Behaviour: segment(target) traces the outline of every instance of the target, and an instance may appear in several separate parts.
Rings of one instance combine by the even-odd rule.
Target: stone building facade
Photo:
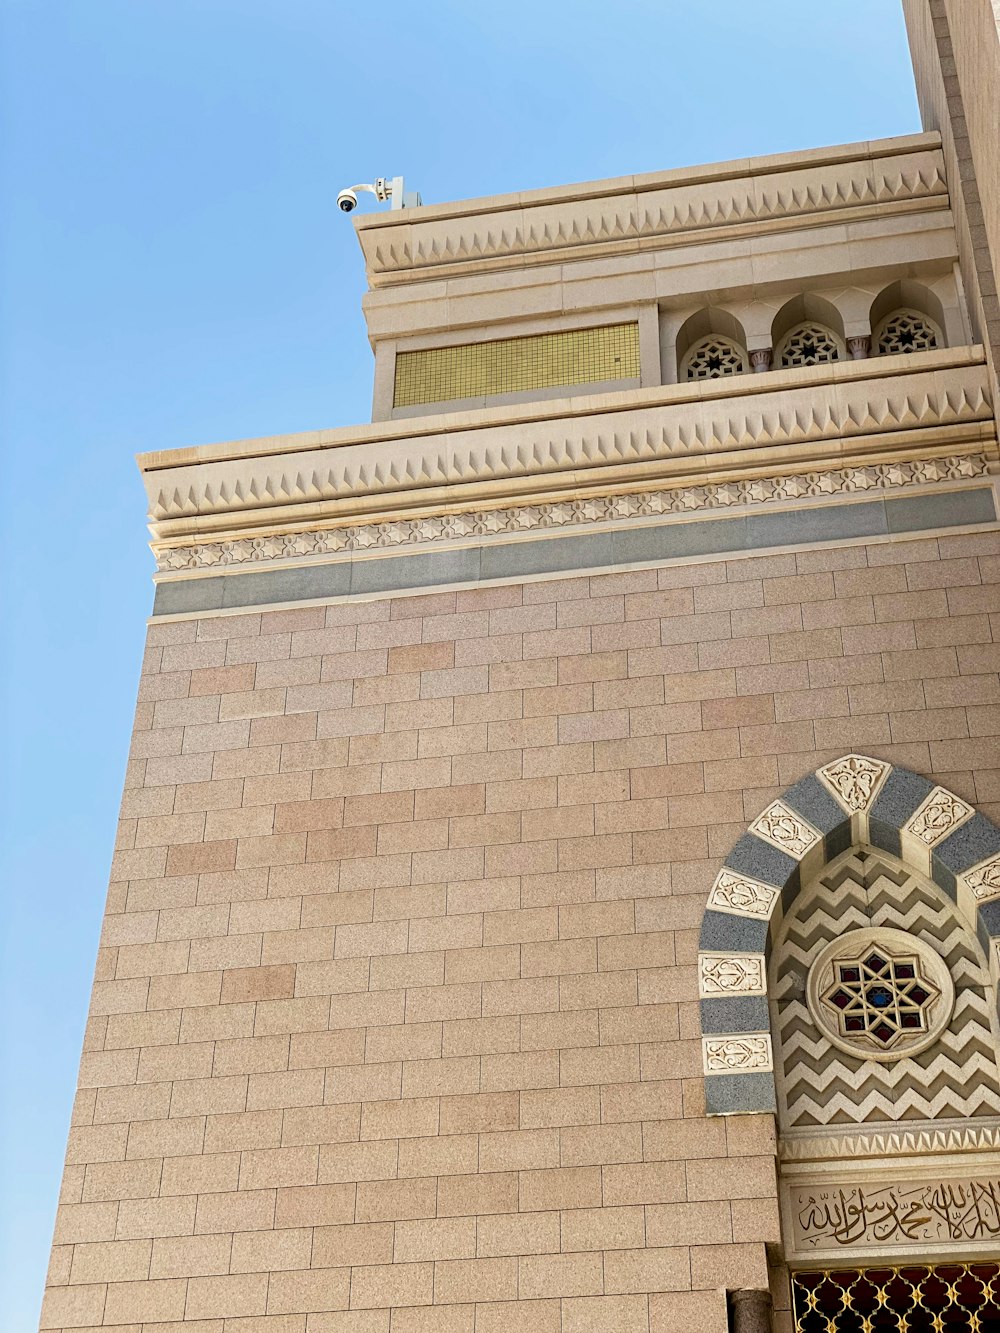
[[[995,179],[976,181],[988,113],[962,102],[960,48],[989,68],[990,4],[908,4],[929,131],[916,136],[359,218],[376,386],[371,425],[144,456],[157,586],[43,1315],[43,1329],[140,1333],[748,1333],[851,1329],[877,1305],[984,1331],[1000,1318],[1000,1082],[996,985],[1000,966],[1000,725],[995,298]]]

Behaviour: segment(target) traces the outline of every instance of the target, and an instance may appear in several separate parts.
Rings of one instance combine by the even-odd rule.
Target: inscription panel
[[[977,1251],[996,1254],[1000,1241],[1000,1171],[992,1174],[962,1174],[887,1181],[875,1179],[867,1182],[833,1181],[807,1183],[783,1182],[782,1196],[791,1260],[851,1258],[855,1254],[870,1262],[877,1258],[911,1254],[915,1256]]]

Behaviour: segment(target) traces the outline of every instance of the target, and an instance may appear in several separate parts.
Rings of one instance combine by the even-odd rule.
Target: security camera
[[[405,192],[403,177],[378,178],[372,183],[363,183],[341,190],[337,196],[337,204],[340,210],[346,213],[354,212],[358,205],[358,195],[363,192],[371,194],[380,202],[389,202],[392,210],[419,206],[422,202],[419,194],[415,192]]]

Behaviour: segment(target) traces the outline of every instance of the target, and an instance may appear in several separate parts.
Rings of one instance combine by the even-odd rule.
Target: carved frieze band
[[[852,1125],[850,1134],[783,1134],[780,1143],[781,1160],[788,1163],[834,1161],[846,1157],[861,1159],[906,1156],[939,1155],[946,1153],[994,1151],[1000,1149],[1000,1124],[992,1120],[978,1124],[972,1119],[964,1123],[940,1124],[929,1122],[911,1127],[899,1125],[884,1129],[860,1125]]]
[[[371,524],[363,524],[316,530],[303,529],[274,535],[157,548],[158,568],[166,572],[361,551],[421,546],[452,540],[499,537],[506,534],[626,521],[650,516],[691,513],[790,500],[920,486],[944,480],[962,480],[985,475],[989,469],[985,455],[971,454],[887,465],[869,465],[732,482],[658,490],[548,504],[464,512]],[[867,780],[860,773],[856,779],[837,781],[862,784]]]
[[[876,1247],[881,1254],[952,1252],[956,1244],[994,1253],[1000,1238],[1000,1172],[956,1174],[947,1171],[928,1177],[897,1176],[891,1180],[846,1178],[783,1185],[782,1191],[790,1258],[848,1258]]]
[[[757,376],[744,396],[648,405],[582,417],[556,417],[525,425],[487,425],[462,432],[380,440],[343,441],[334,446],[240,459],[208,460],[145,472],[152,522],[300,504],[396,497],[405,493],[465,485],[483,486],[531,479],[549,486],[579,486],[579,468],[586,468],[592,481],[603,468],[647,468],[709,454],[745,455],[749,451],[900,433],[899,444],[912,453],[914,429],[963,427],[993,419],[982,365],[949,366],[946,378],[930,368],[883,379],[846,380],[833,385],[804,382],[801,388],[784,387],[777,399],[757,393]],[[978,475],[959,462],[946,457],[912,464],[903,458],[884,464],[881,474],[857,468],[820,474],[823,480],[797,476],[790,495],[817,494],[946,479]],[[723,506],[745,502],[736,485],[717,487],[714,502]]]
[[[806,215],[922,200],[946,202],[947,188],[940,150],[928,149],[881,158],[793,167],[784,171],[717,181],[684,181],[646,190],[558,202],[541,201],[530,205],[450,218],[414,217],[407,226],[361,225],[360,237],[372,279],[415,269],[518,257],[570,249],[577,252],[628,242],[648,242],[706,230],[713,233],[752,223],[788,221],[797,226]]]

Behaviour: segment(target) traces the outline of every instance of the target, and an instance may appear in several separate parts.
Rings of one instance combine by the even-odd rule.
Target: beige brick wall
[[[1000,544],[989,534],[807,551],[622,574],[154,625],[151,630],[43,1319],[44,1328],[248,1333],[724,1333],[726,1288],[766,1285],[765,1243],[779,1241],[770,1117],[704,1118],[694,960],[703,902],[723,856],[761,806],[798,777],[852,747],[934,776],[1000,818],[1000,649],[995,643]]]
[[[988,0],[945,0],[955,60],[955,72],[958,76],[983,214],[986,241],[992,255],[994,274],[1000,267],[1000,155],[997,151],[998,123],[1000,109],[1000,7]]]

